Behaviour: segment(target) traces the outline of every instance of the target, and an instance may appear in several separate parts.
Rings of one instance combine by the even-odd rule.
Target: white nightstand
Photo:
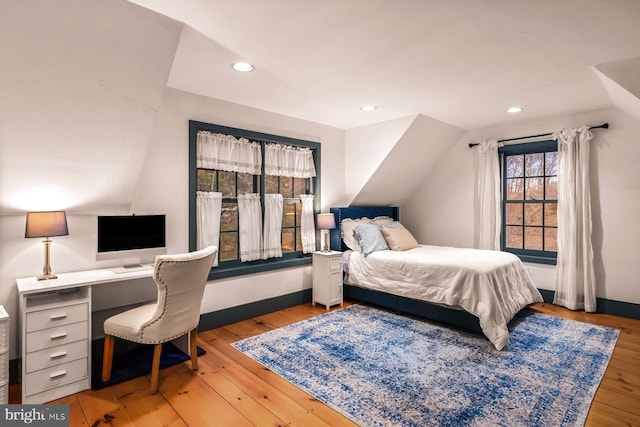
[[[313,305],[317,303],[325,305],[327,310],[333,305],[343,304],[343,291],[342,252],[335,251],[324,252],[320,251],[313,252],[313,293],[312,297]]]

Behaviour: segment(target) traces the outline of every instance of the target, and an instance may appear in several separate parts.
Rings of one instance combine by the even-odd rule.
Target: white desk
[[[96,307],[102,309],[107,308],[100,302],[92,303],[92,291],[107,291],[117,283],[141,279],[151,279],[153,273],[152,269],[122,273],[114,273],[115,268],[102,269],[58,274],[58,279],[39,281],[34,277],[22,278],[17,280],[20,314],[20,333],[22,365],[22,403],[37,404],[48,402],[90,388],[91,384],[91,313]],[[120,291],[118,296],[130,299],[130,293]],[[130,304],[143,301],[128,300]]]

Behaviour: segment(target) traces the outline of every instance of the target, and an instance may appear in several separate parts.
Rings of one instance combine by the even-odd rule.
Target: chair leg
[[[196,341],[197,335],[197,327],[190,332],[190,333],[189,341],[190,353],[192,368],[193,372],[198,370],[197,349],[197,345]]]
[[[155,394],[157,392],[158,388],[159,374],[160,358],[162,350],[162,343],[158,344],[155,344],[154,349],[152,365],[151,378],[151,394]]]
[[[114,345],[115,340],[113,336],[105,335],[103,355],[102,380],[104,382],[108,381],[111,377],[112,363],[113,359]]]

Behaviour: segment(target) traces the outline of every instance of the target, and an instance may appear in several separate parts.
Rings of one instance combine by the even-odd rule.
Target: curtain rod
[[[520,137],[505,139],[498,140],[497,142],[505,142],[518,140],[531,138],[535,138],[554,135],[552,134],[554,133],[550,132],[549,133],[534,135]],[[592,126],[588,129],[590,130],[602,128],[602,129],[606,129],[610,128],[608,123],[605,123],[597,126]],[[479,145],[479,143],[470,143],[468,144],[469,148],[473,148],[475,146]]]

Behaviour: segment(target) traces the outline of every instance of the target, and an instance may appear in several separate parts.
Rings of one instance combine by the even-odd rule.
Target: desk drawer
[[[88,373],[88,359],[84,358],[79,360],[27,374],[25,389],[28,396],[42,391],[63,385],[87,377]]]
[[[26,353],[28,353],[48,348],[62,345],[81,340],[87,340],[89,335],[88,326],[88,322],[85,321],[59,327],[28,333],[26,339]]]
[[[88,357],[88,343],[85,339],[68,344],[49,348],[42,350],[29,353],[26,356],[26,364],[25,369],[27,373],[55,366],[72,361]]]
[[[88,315],[89,308],[87,303],[81,303],[72,305],[38,311],[30,312],[26,314],[26,331],[27,333],[45,329],[89,320]]]

